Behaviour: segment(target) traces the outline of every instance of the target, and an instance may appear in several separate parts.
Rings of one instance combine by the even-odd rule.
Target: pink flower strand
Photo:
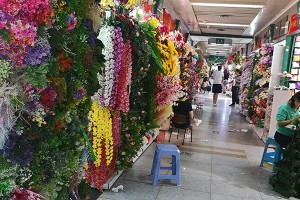
[[[122,112],[127,113],[129,110],[130,105],[129,101],[129,97],[130,95],[128,89],[128,87],[131,83],[132,60],[131,57],[131,46],[130,41],[127,41],[124,45],[124,50],[122,55],[121,66],[119,75],[118,92],[117,101],[117,105]]]

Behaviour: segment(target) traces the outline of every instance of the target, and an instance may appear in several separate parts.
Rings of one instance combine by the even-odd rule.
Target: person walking
[[[214,71],[213,74],[213,85],[212,89],[213,95],[213,105],[214,107],[217,106],[217,102],[219,93],[222,93],[222,85],[223,77],[223,73],[221,72],[222,66],[219,65],[218,67],[218,71]]]
[[[232,92],[232,103],[228,106],[234,106],[235,104],[239,104],[239,91],[241,80],[241,70],[237,69],[236,70],[236,75],[233,81]]]

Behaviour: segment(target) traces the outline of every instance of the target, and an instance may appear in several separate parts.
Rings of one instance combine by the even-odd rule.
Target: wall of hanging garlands
[[[158,27],[158,21],[155,15],[149,15],[143,24],[134,18],[130,12],[132,7],[138,1],[120,1],[118,5],[104,4],[114,7],[114,13],[99,26],[99,15],[94,12],[100,12],[96,2],[88,0],[60,1],[2,0],[0,6],[0,198],[25,199],[29,198],[38,199],[40,195],[48,199],[68,199],[71,195],[83,197],[88,193],[86,185],[92,185],[99,189],[116,169],[126,169],[132,165],[132,159],[137,153],[145,140],[151,140],[152,134],[148,131],[158,127],[170,116],[172,103],[177,100],[182,88],[179,72],[178,58],[185,59],[184,67],[193,68],[197,55],[183,41],[181,32],[169,37],[165,27]],[[79,184],[78,193],[75,188]],[[102,7],[103,11],[109,7]]]
[[[254,69],[253,71],[252,78],[248,92],[248,100],[249,98],[248,104],[246,107],[247,111],[248,109],[249,117],[254,125],[255,124],[258,127],[263,127],[264,125],[265,112],[267,105],[267,101],[269,85],[270,76],[272,63],[273,49],[273,45],[266,43],[262,47],[258,53],[255,56],[253,60]]]

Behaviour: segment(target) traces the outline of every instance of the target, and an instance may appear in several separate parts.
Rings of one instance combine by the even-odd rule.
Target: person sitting
[[[190,126],[191,122],[194,118],[192,106],[190,102],[188,102],[187,98],[187,94],[184,95],[184,96],[179,99],[179,101],[174,102],[173,106],[172,107],[174,114],[184,115],[186,118],[186,124],[182,125],[178,125],[179,128],[185,128],[189,126]]]
[[[201,90],[204,91],[203,93],[205,93],[205,91],[206,91],[210,92],[211,90],[211,84],[208,77],[205,77],[203,80],[203,82],[201,86]]]
[[[299,124],[300,108],[299,110],[300,104],[300,92],[295,93],[288,102],[282,104],[278,110],[276,117],[277,122],[275,135],[274,138],[275,140],[281,147],[286,148],[291,141],[293,136],[295,132],[293,129],[286,127],[289,125],[295,125]]]

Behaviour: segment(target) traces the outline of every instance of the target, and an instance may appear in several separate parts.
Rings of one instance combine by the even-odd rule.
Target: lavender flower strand
[[[115,107],[116,103],[117,95],[117,91],[118,79],[121,65],[122,55],[124,47],[124,46],[121,29],[122,28],[118,27],[114,29],[114,32],[115,36],[113,41],[114,45],[113,44],[114,52],[113,50],[114,58],[114,65],[113,80],[112,95],[111,93],[110,106],[109,104],[110,109],[113,109]]]

